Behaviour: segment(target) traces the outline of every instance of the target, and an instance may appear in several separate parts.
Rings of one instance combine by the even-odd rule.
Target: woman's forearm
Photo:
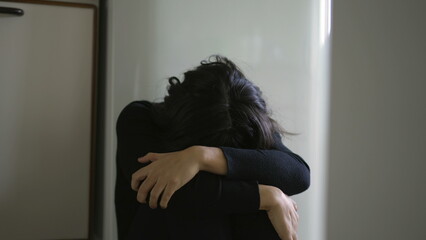
[[[310,186],[310,171],[309,167],[303,159],[298,155],[294,153],[282,144],[281,138],[277,133],[276,138],[276,144],[273,149],[243,149],[228,147],[221,147],[226,159],[228,169],[227,170],[227,177],[230,179],[246,179],[255,180],[262,184],[274,186],[280,188],[286,195],[293,195],[304,191]]]
[[[200,151],[202,157],[200,159],[200,170],[220,175],[226,175],[227,173],[227,161],[223,152],[220,148],[215,147],[197,146],[193,146],[188,149],[188,150],[193,151]]]
[[[259,210],[264,210],[267,212],[269,219],[274,227],[280,238],[284,240],[297,239],[297,235],[298,221],[299,217],[297,213],[297,206],[295,202],[287,196],[279,189],[275,187],[266,185],[259,184],[259,188],[260,202]]]
[[[280,200],[283,196],[284,195],[281,190],[275,187],[267,185],[259,184],[259,188],[260,202],[259,210],[264,210],[268,211],[269,210],[273,207],[279,204]]]

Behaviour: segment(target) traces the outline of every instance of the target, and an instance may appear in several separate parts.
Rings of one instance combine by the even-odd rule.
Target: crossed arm
[[[167,153],[149,153],[137,160],[143,164],[152,163],[135,172],[132,176],[132,189],[138,192],[138,201],[144,204],[150,191],[149,203],[151,208],[156,208],[158,200],[161,196],[160,206],[165,209],[174,192],[191,180],[199,171],[203,171],[219,175],[225,176],[229,179],[256,181],[263,185],[275,186],[288,195],[292,195],[305,190],[309,184],[309,174],[305,171],[291,171],[291,169],[307,167],[302,159],[297,155],[291,152],[283,146],[278,136],[276,138],[281,150],[258,150],[227,148],[222,148],[199,146],[192,146],[182,151]],[[239,164],[233,162],[239,160]],[[231,168],[232,174],[229,171]]]
[[[147,102],[141,102],[128,105],[121,115],[117,125],[118,143],[117,162],[119,170],[127,179],[128,183],[132,182],[132,188],[138,191],[137,198],[139,202],[148,202],[152,208],[156,208],[160,197],[160,206],[164,208],[181,208],[194,211],[205,209],[206,205],[213,211],[219,211],[225,213],[240,213],[256,211],[260,209],[266,210],[267,200],[277,200],[271,197],[283,192],[290,195],[306,190],[309,185],[309,168],[301,158],[283,146],[278,134],[275,149],[269,150],[256,150],[229,148],[225,147],[217,148],[211,148],[200,146],[194,146],[179,152],[167,153],[147,153],[156,147],[148,140],[154,138],[148,127],[152,124],[147,117]],[[139,159],[139,163],[135,160],[142,155]]]

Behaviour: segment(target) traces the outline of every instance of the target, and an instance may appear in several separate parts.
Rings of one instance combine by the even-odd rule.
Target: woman
[[[154,103],[139,101],[130,103],[121,113],[117,122],[118,145],[117,150],[117,176],[115,198],[119,239],[297,239],[296,235],[298,218],[296,204],[286,196],[296,194],[308,189],[310,182],[309,166],[297,155],[284,146],[280,140],[283,132],[275,121],[271,119],[259,88],[246,79],[242,72],[228,59],[218,56],[214,56],[196,68],[186,72],[182,84],[175,76],[169,79],[170,87],[163,103]]]

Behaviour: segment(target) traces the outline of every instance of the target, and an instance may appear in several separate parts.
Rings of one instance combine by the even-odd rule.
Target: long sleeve
[[[200,172],[189,182],[175,193],[171,199],[168,208],[177,210],[183,209],[196,212],[201,210],[205,210],[208,206],[209,211],[220,213],[248,213],[257,211],[260,203],[257,181],[252,180],[244,181],[228,179],[221,176],[205,172]],[[137,162],[137,158],[157,149],[159,143],[157,139],[155,127],[150,117],[150,102],[133,102],[126,107],[121,113],[117,122],[117,134],[118,138],[117,151],[117,177],[122,178],[117,180],[117,184],[120,184],[120,189],[129,188],[128,192],[132,191],[130,187],[131,176],[135,171],[147,165]],[[136,194],[132,192],[132,196],[136,202]],[[119,200],[123,196],[116,196]]]
[[[248,214],[258,212],[260,201],[258,185],[257,181],[244,181],[228,179],[224,177],[206,172],[200,172],[189,182],[173,195],[166,210],[156,209],[151,209],[145,204],[141,204],[136,201],[136,192],[131,189],[130,184],[132,174],[139,169],[147,165],[137,162],[137,158],[151,152],[157,152],[160,142],[153,122],[150,117],[151,103],[144,101],[130,103],[120,114],[117,124],[117,152],[116,161],[117,171],[116,175],[115,200],[119,239],[136,239],[138,235],[151,236],[155,239],[164,239],[155,233],[160,231],[161,227],[174,216],[199,216],[213,216],[209,219],[223,218],[229,214]],[[167,224],[174,234],[186,234],[177,226],[181,226],[185,221],[174,222]],[[208,226],[213,226],[223,221],[215,222],[212,219]],[[219,225],[216,229],[223,229]]]
[[[227,176],[229,179],[250,180],[255,180],[262,184],[275,186],[279,188],[288,195],[293,195],[304,191],[310,186],[310,171],[309,167],[303,159],[298,155],[294,153],[282,144],[280,135],[275,133],[275,144],[274,149],[265,150],[242,149],[227,147],[221,147],[227,160],[228,171]]]

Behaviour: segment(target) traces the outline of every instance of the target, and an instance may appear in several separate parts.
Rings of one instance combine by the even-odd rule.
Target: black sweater
[[[137,162],[137,158],[151,152],[161,152],[161,141],[156,134],[158,130],[151,118],[151,103],[146,101],[139,101],[131,103],[122,110],[117,121],[117,173],[115,195],[115,200],[119,239],[218,239],[279,239],[270,222],[265,211],[258,211],[260,202],[258,184],[272,185],[279,188],[288,195],[296,194],[308,189],[310,182],[310,172],[309,167],[300,156],[292,152],[282,144],[280,136],[276,134],[276,144],[273,149],[267,150],[240,149],[228,147],[221,147],[227,160],[228,172],[226,176],[217,175],[201,171],[189,182],[175,193],[170,200],[167,209],[150,209],[148,205],[138,203],[136,199],[136,192],[132,190],[130,186],[131,176],[134,172],[147,165]]]

